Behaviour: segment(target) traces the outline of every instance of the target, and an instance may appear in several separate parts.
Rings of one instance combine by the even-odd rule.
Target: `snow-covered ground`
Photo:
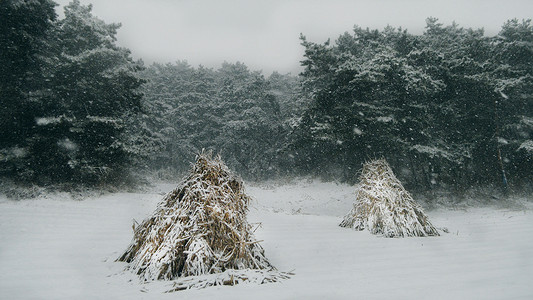
[[[427,212],[433,224],[440,228],[445,227],[450,231],[439,237],[423,238],[385,238],[340,227],[337,225],[352,206],[354,187],[333,183],[297,181],[283,185],[267,184],[248,186],[247,191],[255,200],[249,214],[249,222],[262,224],[255,236],[261,240],[270,261],[281,271],[292,271],[296,275],[279,283],[256,285],[248,284],[164,293],[170,287],[167,282],[142,284],[134,274],[124,270],[125,264],[113,262],[129,244],[132,237],[132,219],[140,221],[151,213],[162,197],[161,193],[170,191],[174,185],[162,184],[145,193],[115,193],[78,201],[61,194],[30,200],[13,201],[0,197],[0,299],[178,299],[358,299],[533,299],[533,198],[523,202],[523,207],[508,209],[490,207],[455,210],[440,209]]]

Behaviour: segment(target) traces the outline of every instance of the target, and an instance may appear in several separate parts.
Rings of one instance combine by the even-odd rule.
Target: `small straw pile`
[[[438,236],[439,234],[436,228],[432,225],[420,206],[413,200],[412,196],[408,193],[394,174],[388,163],[383,159],[379,159],[364,164],[362,172],[360,176],[360,185],[356,192],[356,200],[352,209],[344,218],[340,225],[342,227],[347,227],[359,230],[367,229],[373,234],[381,234],[387,237],[432,236]]]
[[[265,257],[263,249],[253,237],[252,226],[245,220],[250,199],[244,192],[242,181],[231,173],[218,156],[213,158],[211,153],[202,153],[198,155],[190,173],[177,188],[165,196],[152,216],[144,220],[134,231],[133,242],[118,260],[130,263],[128,268],[134,270],[144,281],[157,280],[182,280],[175,283],[175,290],[223,284],[233,284],[247,280],[257,282],[257,279],[249,279],[249,272],[237,272],[233,270],[256,269],[280,274],[279,278],[283,278],[282,273],[276,271]],[[260,283],[276,281],[278,276],[259,272],[263,279]],[[213,277],[199,276],[208,274],[227,274],[229,278]],[[186,276],[197,276],[190,279]]]

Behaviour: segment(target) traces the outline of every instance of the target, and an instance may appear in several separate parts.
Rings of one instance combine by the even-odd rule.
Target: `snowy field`
[[[486,207],[457,210],[440,209],[427,211],[431,221],[438,228],[446,227],[449,232],[439,237],[423,238],[384,238],[339,227],[339,222],[352,206],[354,187],[332,183],[297,181],[281,185],[248,186],[247,191],[254,199],[249,215],[249,222],[262,224],[256,231],[256,237],[261,240],[268,259],[281,271],[292,271],[295,275],[290,279],[277,283],[258,285],[247,284],[165,293],[170,287],[168,282],[140,283],[136,276],[124,270],[125,264],[113,262],[129,244],[132,237],[132,219],[139,221],[152,213],[164,193],[175,187],[170,184],[161,184],[145,193],[117,193],[94,197],[79,201],[62,194],[30,200],[13,201],[0,197],[0,299],[277,299],[533,299],[533,198],[511,208]]]

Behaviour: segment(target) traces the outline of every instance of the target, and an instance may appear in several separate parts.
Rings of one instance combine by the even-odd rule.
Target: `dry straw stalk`
[[[362,172],[360,176],[360,185],[356,192],[356,199],[353,208],[344,218],[340,225],[342,227],[347,227],[359,230],[367,229],[374,234],[381,234],[387,237],[432,236],[439,236],[437,229],[430,222],[427,216],[419,205],[413,200],[412,196],[408,193],[394,174],[388,163],[383,159],[378,159],[364,164]]]
[[[274,271],[274,267],[269,263],[264,254],[264,250],[254,238],[251,226],[246,219],[250,198],[245,194],[242,181],[231,173],[218,156],[214,157],[209,153],[202,152],[198,157],[189,174],[178,187],[166,195],[153,214],[134,229],[134,236],[131,244],[118,260],[130,263],[128,268],[133,270],[145,281],[161,279],[170,280],[208,274],[218,274],[230,270],[256,269]],[[187,288],[187,281],[192,286],[218,285],[217,283],[227,284],[227,280],[220,279],[200,281],[189,278],[179,284],[178,289]],[[275,281],[276,276],[264,275],[265,281]],[[226,273],[234,277],[238,273]],[[244,276],[240,280],[248,278]]]

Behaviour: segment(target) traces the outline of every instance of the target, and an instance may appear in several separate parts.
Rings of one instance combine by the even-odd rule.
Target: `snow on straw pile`
[[[413,200],[412,196],[408,193],[394,174],[388,163],[383,159],[379,159],[364,164],[362,172],[360,176],[360,185],[356,192],[356,200],[352,209],[344,218],[340,225],[342,227],[349,227],[358,230],[368,229],[372,234],[382,234],[387,237],[428,236],[438,236],[439,234],[436,228],[432,225],[420,206]]]
[[[242,181],[231,173],[218,156],[214,157],[209,153],[201,153],[197,157],[190,173],[179,186],[164,197],[151,217],[144,220],[134,231],[133,242],[118,260],[130,263],[128,268],[135,271],[143,280],[181,280],[175,284],[175,290],[193,287],[200,287],[223,284],[233,284],[247,280],[257,282],[257,278],[251,279],[248,272],[230,272],[234,270],[257,269],[273,273],[256,272],[262,278],[259,283],[276,281],[277,278],[286,278],[284,274],[275,270],[265,257],[263,249],[253,237],[251,225],[247,222],[246,217],[250,198],[245,194]],[[219,277],[205,276],[207,274],[219,274]],[[225,273],[228,278],[221,278]]]

